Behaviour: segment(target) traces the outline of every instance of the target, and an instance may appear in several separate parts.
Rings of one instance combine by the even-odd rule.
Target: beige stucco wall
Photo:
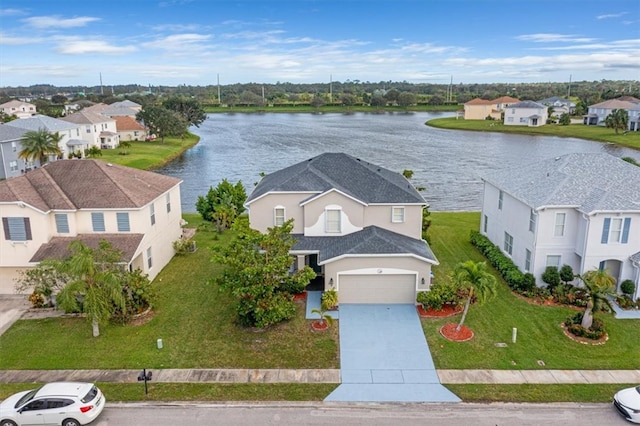
[[[314,194],[309,193],[270,193],[262,197],[253,201],[249,206],[250,227],[264,233],[269,228],[275,226],[275,207],[280,206],[285,208],[285,220],[294,218],[294,226],[293,233],[303,234],[304,223],[303,210],[299,203]]]
[[[370,205],[365,209],[364,216],[364,226],[376,225],[376,226],[387,229],[396,233],[409,236],[417,239],[421,239],[422,211],[423,207],[419,205],[412,205],[404,206],[400,204],[392,205]],[[405,218],[404,222],[398,223],[392,221],[392,213],[393,207],[404,207],[405,211]]]
[[[336,191],[331,191],[309,202],[304,205],[304,233],[308,236],[331,236],[344,235],[361,230],[365,225],[364,217],[365,207],[363,204]],[[339,208],[342,212],[340,233],[326,233],[325,224],[325,210]]]
[[[464,118],[470,120],[484,120],[489,114],[490,116],[492,111],[495,107],[495,105],[488,104],[486,105],[464,105]]]

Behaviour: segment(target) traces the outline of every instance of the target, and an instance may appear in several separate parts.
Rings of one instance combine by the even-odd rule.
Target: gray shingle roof
[[[82,110],[78,112],[62,118],[62,120],[66,121],[70,123],[76,123],[76,128],[78,124],[79,125],[94,124],[98,124],[108,122],[112,122],[116,121],[107,116],[89,111]]]
[[[21,128],[30,131],[36,131],[42,128],[46,129],[49,132],[55,132],[79,128],[78,125],[54,118],[43,115],[37,115],[32,117],[15,120],[4,124],[6,125]]]
[[[611,155],[603,153],[573,153],[536,163],[515,168],[506,169],[486,174],[483,179],[535,209],[545,206],[565,206],[577,208],[580,212],[589,213],[600,211],[640,211],[640,168]]]
[[[3,124],[0,124],[0,143],[4,142],[15,141],[20,140],[23,136],[28,130],[19,127],[11,126],[7,126]]]
[[[375,226],[369,226],[359,231],[343,236],[316,236],[312,237],[294,233],[293,237],[297,240],[292,249],[294,251],[318,251],[318,262],[322,263],[341,256],[356,255],[412,255],[429,260],[438,265],[437,259],[426,242],[403,235]]]
[[[321,193],[335,188],[365,203],[381,203],[426,204],[425,200],[409,182],[400,174],[343,153],[325,153],[272,173],[262,179],[248,198],[247,203],[269,192],[310,192]]]
[[[101,114],[112,117],[115,116],[136,116],[137,111],[129,107],[123,106],[116,106],[112,105],[102,111]]]
[[[58,160],[19,176],[0,182],[0,202],[16,202],[21,201],[45,212],[54,209],[66,209],[73,210],[85,208],[138,208],[144,206],[181,182],[179,179],[152,172],[115,165],[92,159]]]
[[[525,100],[520,102],[509,105],[509,108],[530,108],[535,109],[542,108],[546,108],[546,106],[537,102],[535,102],[531,100]]]
[[[630,260],[634,261],[632,262],[640,263],[640,252],[639,252],[630,256]]]

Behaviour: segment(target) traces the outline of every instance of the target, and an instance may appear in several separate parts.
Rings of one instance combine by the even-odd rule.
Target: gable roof
[[[437,259],[426,242],[403,235],[375,226],[368,226],[359,231],[342,236],[306,236],[299,234],[291,235],[298,241],[292,246],[292,251],[318,251],[318,261],[320,265],[345,256],[370,255],[405,255],[417,257],[434,264],[438,264]]]
[[[112,107],[117,107],[136,108],[141,108],[141,105],[135,102],[125,99],[126,100],[115,102],[109,105]]]
[[[98,104],[93,104],[84,108],[83,109],[82,111],[100,114],[105,110],[109,108],[109,105],[102,103],[96,103]]]
[[[0,202],[23,202],[45,212],[53,209],[72,210],[87,208],[141,208],[180,183],[180,179],[142,170],[115,165],[92,159],[77,159],[75,160],[59,160],[16,177],[0,182]]]
[[[519,102],[519,99],[508,96],[503,96],[498,98],[497,98],[492,101],[491,102],[495,104],[510,103]]]
[[[27,102],[16,100],[15,99],[9,101],[2,104],[0,104],[0,108],[12,108],[10,107],[17,108],[23,106],[28,106],[35,107],[35,105]]]
[[[11,126],[7,126],[3,124],[0,124],[0,143],[20,140],[28,130],[19,127]]]
[[[557,103],[565,105],[575,105],[575,103],[574,102],[564,98],[556,96],[551,97],[547,98],[537,101],[537,102],[544,105],[551,105]]]
[[[463,104],[466,105],[493,105],[494,103],[493,101],[481,99],[479,98],[475,98]]]
[[[611,99],[606,101],[591,105],[589,105],[589,108],[615,109],[629,109],[637,107],[637,103],[615,99]]]
[[[31,131],[36,131],[43,128],[50,132],[54,132],[74,129],[78,128],[78,126],[63,120],[54,118],[44,115],[39,114],[34,116],[17,120],[14,120],[5,124],[5,125],[17,127]]]
[[[338,190],[356,199],[368,204],[383,203],[426,204],[425,200],[404,176],[400,174],[343,153],[325,153],[269,174],[262,179],[248,198],[247,204],[260,197],[270,192],[299,192],[322,193],[332,189]]]
[[[80,111],[65,117],[63,117],[60,119],[68,122],[82,125],[91,124],[95,124],[109,122],[114,122],[115,120],[107,116],[89,111],[83,110]]]
[[[633,211],[640,212],[640,168],[616,157],[603,153],[573,153],[532,164],[501,170],[487,174],[483,179],[535,209],[550,206],[573,207],[584,213],[589,214],[601,211]]]
[[[112,105],[102,111],[101,114],[114,118],[114,116],[136,116],[138,111],[130,107],[122,106],[116,106]]]

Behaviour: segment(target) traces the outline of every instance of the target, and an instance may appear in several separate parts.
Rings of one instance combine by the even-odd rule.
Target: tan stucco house
[[[19,176],[0,182],[0,219],[2,223],[2,233],[0,237],[0,293],[13,293],[16,279],[21,271],[35,266],[44,259],[67,257],[69,242],[79,239],[92,247],[104,239],[123,252],[122,262],[131,270],[140,269],[152,280],[174,255],[173,243],[182,236],[180,186],[181,180],[151,172],[111,164],[96,160],[75,160],[55,161]]]
[[[486,100],[478,98],[473,99],[464,104],[464,120],[484,120],[490,117],[495,120],[501,120],[503,111],[510,105],[519,102],[518,99],[507,96],[503,96],[492,100]]]
[[[31,117],[37,114],[36,106],[30,103],[17,100],[12,100],[2,104],[0,104],[0,111],[1,111],[10,116],[15,116],[18,118],[26,118]]]
[[[422,211],[428,204],[411,184],[400,174],[343,153],[326,153],[267,175],[258,184],[246,201],[251,227],[263,232],[270,227],[281,225],[287,220],[294,219],[293,234],[297,241],[292,250],[295,269],[307,265],[314,269],[322,281],[324,290],[335,289],[339,296],[339,303],[415,303],[417,292],[429,290],[432,266],[439,264],[427,242],[421,239]]]
[[[133,118],[128,116],[115,116],[116,126],[120,141],[145,141],[147,134],[146,128],[138,122]]]

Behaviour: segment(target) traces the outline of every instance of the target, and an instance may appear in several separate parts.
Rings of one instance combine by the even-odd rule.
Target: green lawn
[[[101,150],[102,156],[96,158],[104,161],[130,167],[146,170],[154,169],[168,163],[182,154],[187,149],[198,143],[199,137],[192,134],[187,134],[184,139],[180,138],[165,138],[164,143],[159,139],[152,141],[132,141],[129,148],[120,148],[108,150]]]
[[[624,146],[635,149],[640,149],[640,132],[630,132],[626,134],[622,132],[616,134],[614,130],[600,126],[588,126],[581,124],[574,124],[566,126],[558,125],[546,125],[538,127],[512,126],[506,126],[497,121],[456,119],[455,117],[449,117],[430,120],[425,124],[434,127],[455,130],[479,131],[508,133],[566,137],[577,138],[615,144]]]
[[[455,343],[442,338],[438,329],[445,323],[458,321],[460,316],[447,319],[422,319],[423,327],[427,336],[436,367],[444,369],[475,369],[479,368],[504,369],[640,369],[640,320],[617,320],[611,315],[599,314],[604,320],[610,339],[605,345],[595,346],[579,344],[565,337],[559,326],[574,310],[564,307],[553,307],[532,305],[512,293],[503,281],[499,279],[498,296],[482,306],[472,305],[465,324],[475,332],[475,339],[465,343]],[[436,280],[450,273],[453,265],[469,259],[485,260],[469,242],[469,231],[479,227],[480,213],[432,213],[431,245],[441,264],[436,270]],[[517,343],[511,344],[512,327],[518,329]],[[496,347],[494,343],[508,343],[506,348]],[[537,361],[543,361],[545,365],[541,367]]]
[[[517,402],[540,403],[563,402],[599,403],[610,403],[614,394],[619,390],[638,385],[636,384],[606,384],[584,385],[543,385],[520,384],[516,385],[447,385],[448,388],[466,402]]]
[[[195,253],[176,257],[158,276],[154,282],[159,294],[154,318],[146,324],[138,326],[109,325],[102,328],[100,338],[92,338],[90,325],[83,319],[20,320],[0,337],[0,369],[44,369],[199,368],[335,368],[339,365],[337,346],[337,326],[326,333],[314,333],[309,328],[309,322],[304,319],[303,303],[298,303],[298,314],[296,318],[265,331],[258,331],[239,327],[234,324],[233,300],[209,280],[220,272],[220,267],[210,261],[212,244],[223,244],[232,236],[229,232],[218,239],[218,234],[206,227],[199,230],[196,235],[198,249]],[[185,215],[190,227],[200,224],[198,215]],[[163,338],[164,348],[159,351],[156,347],[157,338]]]

